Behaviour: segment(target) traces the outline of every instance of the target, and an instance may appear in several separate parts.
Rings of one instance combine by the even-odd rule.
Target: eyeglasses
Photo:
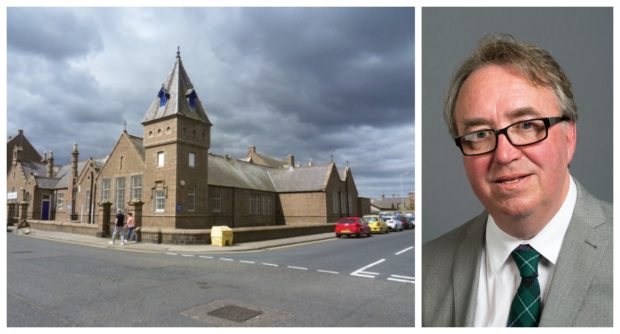
[[[497,130],[493,129],[483,129],[461,136],[454,138],[456,144],[465,156],[472,156],[485,154],[496,150],[499,134],[504,134],[510,143],[514,146],[524,146],[534,144],[542,141],[546,139],[548,135],[548,128],[557,123],[570,120],[565,116],[560,117],[555,117],[531,119],[514,123],[502,129]]]

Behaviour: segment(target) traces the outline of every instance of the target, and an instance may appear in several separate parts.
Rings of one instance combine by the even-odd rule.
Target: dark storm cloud
[[[147,109],[173,64],[177,46],[181,46],[181,58],[213,124],[211,153],[243,157],[249,145],[255,145],[260,153],[281,158],[293,153],[299,163],[326,163],[333,159],[340,168],[349,163],[362,196],[378,197],[382,193],[399,193],[402,172],[413,171],[414,65],[414,13],[412,8],[82,8],[72,9],[8,8],[8,134],[12,135],[22,128],[38,150],[53,150],[58,163],[67,163],[72,142],[78,142],[82,158],[107,156],[116,142],[125,124],[129,134],[143,136],[141,122]],[[407,175],[405,191],[413,191],[413,177]]]
[[[81,56],[100,50],[102,46],[102,40],[99,32],[95,30],[87,18],[81,17],[68,10],[57,9],[36,11],[11,7],[7,12],[7,30],[9,47],[14,47],[25,52],[39,55],[46,58],[59,59]]]
[[[401,115],[404,110],[413,111],[413,10],[398,8],[376,9],[338,9],[295,8],[291,9],[247,9],[238,14],[239,25],[235,27],[231,34],[239,53],[274,70],[262,72],[264,85],[253,87],[253,91],[279,110],[298,113],[303,121],[324,124],[338,124],[344,122],[363,124],[373,121],[377,124],[395,124],[403,121]],[[349,117],[353,111],[356,117]]]

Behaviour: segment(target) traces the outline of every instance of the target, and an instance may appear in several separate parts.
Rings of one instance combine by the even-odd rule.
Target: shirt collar
[[[577,196],[577,190],[573,179],[570,176],[569,191],[560,209],[543,229],[535,236],[528,240],[522,240],[511,236],[502,231],[496,224],[492,216],[488,215],[485,238],[486,242],[487,266],[494,273],[504,264],[512,252],[518,245],[528,243],[542,255],[546,259],[554,265],[558,258],[563,239],[571,219]]]

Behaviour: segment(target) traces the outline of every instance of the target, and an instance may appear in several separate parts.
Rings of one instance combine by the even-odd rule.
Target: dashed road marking
[[[287,266],[287,268],[299,270],[308,270],[308,268],[303,267],[291,266]]]
[[[368,278],[376,278],[382,273],[368,271],[366,270],[387,260],[385,259],[381,259],[355,271],[349,275],[354,276]],[[415,284],[415,277],[411,276],[396,275],[392,274],[386,280],[403,283]],[[197,255],[191,254],[182,254],[170,252],[163,253],[171,256],[194,257]],[[337,271],[317,269],[316,272],[335,275],[341,274]],[[286,266],[286,268],[306,271],[310,268],[295,266]],[[261,265],[272,267],[280,267],[279,264],[261,262]],[[236,259],[219,257],[218,259],[222,261],[232,262],[236,261]],[[399,255],[414,248],[411,246],[394,254]],[[256,264],[256,261],[242,260],[238,260],[238,262],[249,264]],[[198,257],[206,259],[215,259],[215,257],[206,255],[199,255]]]
[[[414,248],[414,246],[410,246],[410,247],[404,249],[394,254],[395,255],[399,255],[408,251]]]
[[[340,273],[336,271],[324,270],[319,270],[321,269],[317,270],[317,272],[332,274],[338,274]]]

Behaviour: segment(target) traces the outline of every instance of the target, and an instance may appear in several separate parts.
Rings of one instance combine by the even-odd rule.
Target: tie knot
[[[540,258],[540,254],[528,244],[518,246],[512,253],[512,257],[515,262],[520,273],[521,277],[537,277],[538,275],[537,271]]]

